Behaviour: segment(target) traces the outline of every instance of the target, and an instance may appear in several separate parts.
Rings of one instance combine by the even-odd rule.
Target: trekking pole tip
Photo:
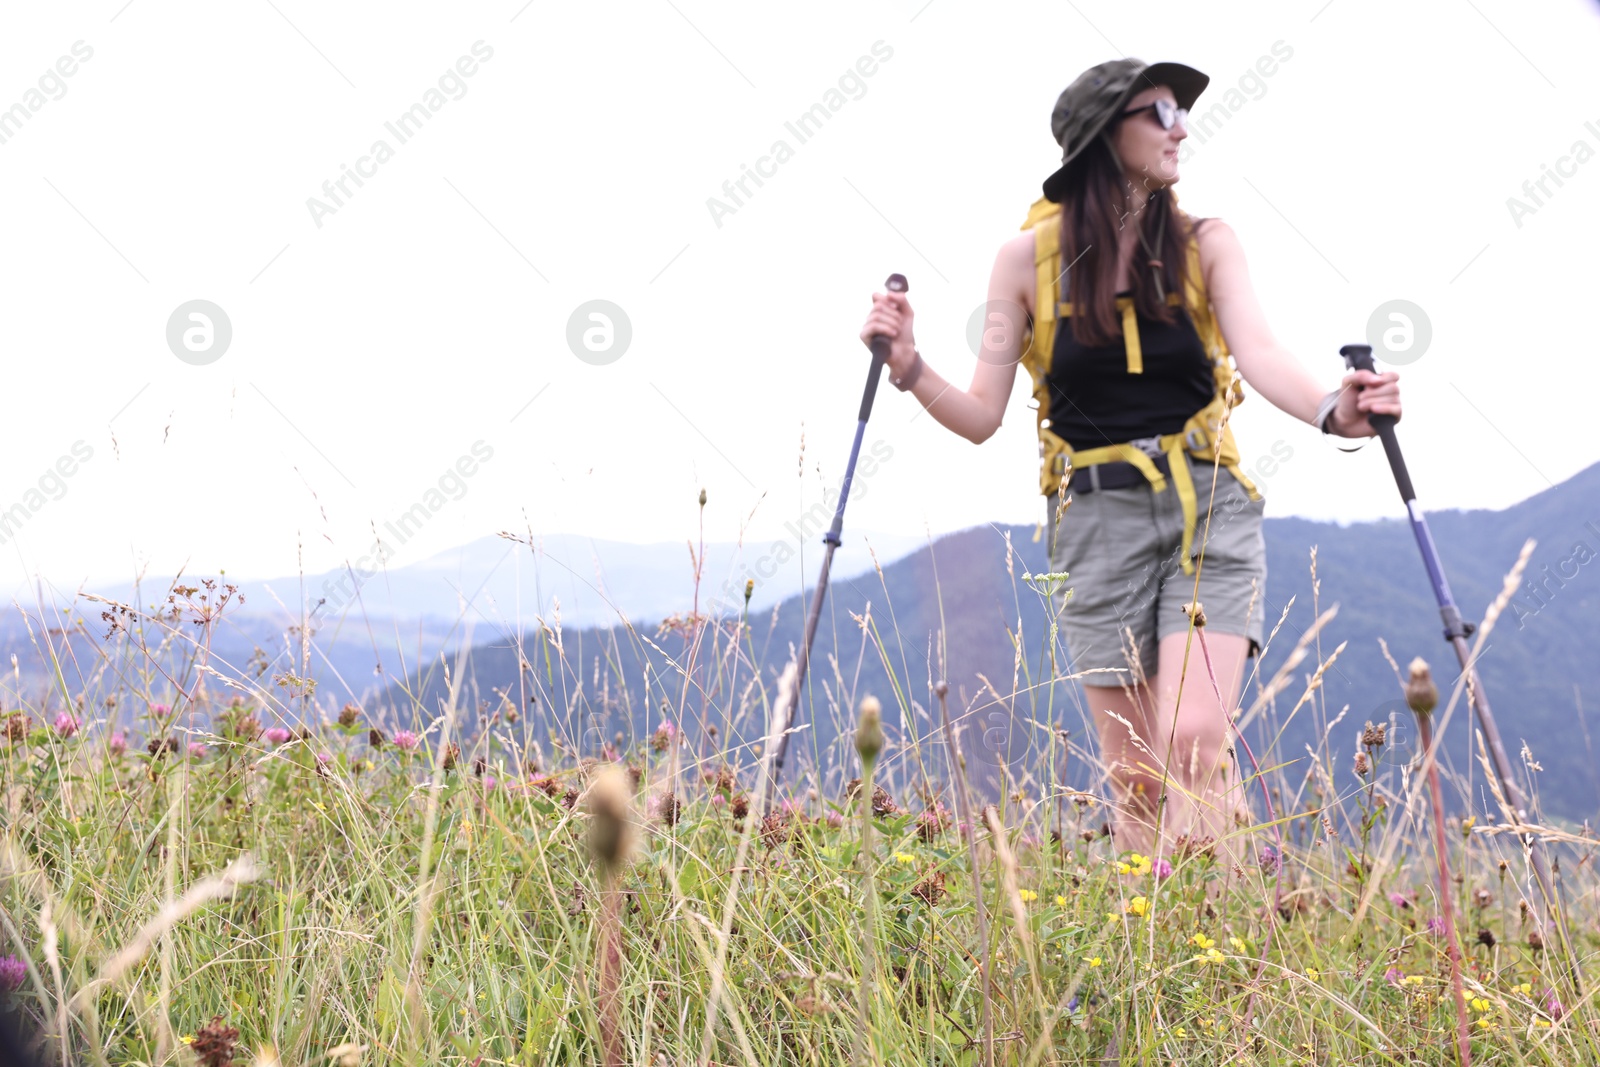
[[[907,292],[909,288],[908,282],[904,275],[898,273],[894,273],[890,275],[885,284],[887,289],[894,292]]]

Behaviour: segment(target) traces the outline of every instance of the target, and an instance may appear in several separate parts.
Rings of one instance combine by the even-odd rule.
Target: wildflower
[[[1513,987],[1515,991],[1524,995],[1527,995],[1531,994],[1531,983],[1522,983]]]
[[[1402,971],[1394,967],[1388,967],[1384,973],[1384,979],[1390,983],[1398,986],[1405,977]]]
[[[1421,657],[1417,657],[1408,665],[1409,679],[1405,687],[1405,696],[1408,706],[1419,716],[1429,715],[1437,705],[1438,693],[1437,688],[1432,679],[1429,665]]]
[[[1203,933],[1197,933],[1189,939],[1191,943],[1202,949],[1212,948],[1216,943],[1214,939],[1208,937]]]
[[[841,812],[835,810],[831,810],[826,813],[825,820],[828,826],[833,829],[839,829],[843,824],[844,818]]]
[[[332,760],[331,753],[325,752],[318,752],[315,757],[317,765],[320,767],[326,766]]]
[[[1480,1012],[1486,1012],[1491,1010],[1492,1006],[1491,1002],[1484,998],[1475,996],[1469,1002],[1469,1006],[1474,1010]]]
[[[1131,856],[1129,861],[1119,863],[1118,870],[1120,874],[1140,876],[1150,873],[1152,869],[1152,862],[1150,858],[1136,853]]]
[[[919,814],[916,825],[918,834],[923,840],[931,843],[939,834],[950,826],[952,820],[948,811],[941,802]]]
[[[398,730],[392,740],[396,748],[408,752],[413,751],[419,746],[419,738],[415,733],[409,730]]]
[[[126,752],[127,746],[127,737],[124,731],[118,731],[112,735],[109,741],[109,751],[114,758],[119,758]]]
[[[1407,975],[1403,980],[1404,984],[1408,985],[1417,986],[1422,984],[1424,980],[1423,975]]]
[[[1387,898],[1392,905],[1403,910],[1410,908],[1410,901],[1406,896],[1396,891],[1388,893]]]
[[[1038,896],[1037,892],[1025,888],[1019,890],[1019,897],[1024,902],[1031,902],[1037,900]]]
[[[203,759],[207,753],[207,746],[202,742],[195,741],[188,744],[187,749],[189,757],[193,759]]]
[[[1545,1003],[1545,1008],[1547,1012],[1554,1020],[1558,1020],[1562,1018],[1564,1014],[1564,1008],[1555,991],[1552,989],[1547,991]]]
[[[946,892],[945,885],[946,876],[943,871],[931,870],[918,882],[911,888],[911,894],[918,899],[930,906],[936,905]]]
[[[652,736],[651,745],[657,753],[666,751],[671,745],[677,734],[677,729],[671,721],[663,721],[658,727]]]
[[[165,714],[171,710],[169,705],[161,703],[153,703],[149,705],[149,709],[152,714]]]
[[[1316,968],[1307,968],[1306,975],[1309,980],[1313,982],[1318,982],[1320,979],[1320,971]]]
[[[908,853],[898,851],[894,853],[894,858],[898,864],[910,864],[915,862],[915,855]]]
[[[276,746],[284,744],[291,740],[292,736],[290,730],[280,727],[274,727],[265,730],[262,736],[267,743]]]
[[[1146,897],[1142,896],[1136,896],[1127,903],[1125,911],[1140,917],[1146,916],[1150,910],[1150,903]]]
[[[1477,1019],[1477,1024],[1480,1029],[1486,1030],[1493,1030],[1496,1026],[1495,1021],[1487,1017],[1481,1016]]]
[[[1088,965],[1092,968],[1097,968],[1102,966],[1104,961],[1102,957],[1096,956],[1088,959]]]
[[[341,710],[338,720],[340,726],[348,729],[355,726],[358,722],[360,710],[358,706],[352,703],[347,703]]]
[[[869,696],[863,699],[859,706],[859,723],[855,736],[855,746],[864,767],[872,766],[885,744],[885,737],[881,722],[881,704],[875,697]]]
[[[1058,894],[1055,897],[1055,902],[1058,907],[1065,907],[1068,903],[1067,899],[1064,895]]]
[[[8,955],[0,958],[0,993],[10,993],[20,988],[26,977],[27,971],[26,964],[14,955]]]
[[[1368,757],[1364,751],[1359,751],[1355,754],[1354,761],[1354,773],[1360,777],[1365,777],[1370,769]]]
[[[1472,830],[1476,823],[1476,816],[1474,815],[1463,820],[1461,824],[1461,829],[1463,837],[1470,837]]]
[[[1173,868],[1169,861],[1164,858],[1158,858],[1153,861],[1153,869],[1158,879],[1164,879],[1170,876],[1173,872]]]
[[[1433,936],[1443,936],[1446,932],[1446,924],[1444,918],[1440,916],[1434,916],[1429,918],[1426,925],[1428,933]]]
[[[1206,949],[1202,955],[1198,955],[1192,958],[1197,962],[1214,964],[1225,962],[1225,957],[1220,951],[1213,947]]]
[[[1229,937],[1229,944],[1236,952],[1243,953],[1247,952],[1247,946],[1245,942],[1237,936]]]
[[[237,1028],[226,1026],[222,1014],[213,1015],[211,1022],[198,1030],[190,1043],[190,1049],[195,1053],[203,1067],[233,1067],[233,1053],[241,1032]]]
[[[1264,846],[1259,853],[1258,864],[1263,873],[1270,876],[1277,874],[1281,867],[1281,859],[1277,851],[1272,846]]]
[[[67,712],[61,712],[55,718],[53,724],[56,731],[63,737],[71,737],[77,733],[81,724],[79,719]]]

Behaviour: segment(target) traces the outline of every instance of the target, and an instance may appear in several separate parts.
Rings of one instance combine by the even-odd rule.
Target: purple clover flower
[[[53,724],[56,731],[63,737],[71,737],[77,733],[81,725],[81,720],[67,712],[61,712],[55,718]]]
[[[27,968],[25,963],[14,955],[8,955],[0,958],[0,993],[12,993],[21,987],[27,975]]]
[[[398,730],[392,740],[394,745],[400,750],[408,752],[416,750],[419,745],[419,739],[416,733],[409,730]]]

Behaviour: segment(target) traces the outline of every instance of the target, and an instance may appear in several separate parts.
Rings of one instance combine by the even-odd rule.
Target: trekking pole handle
[[[885,334],[874,334],[871,340],[870,347],[872,358],[867,384],[863,396],[858,418],[863,423],[868,420],[881,374],[881,370],[886,364],[889,356],[890,340]],[[885,288],[893,292],[907,292],[909,288],[905,275],[895,273],[890,275],[885,284]]]
[[[1372,373],[1377,373],[1370,345],[1360,344],[1344,345],[1339,351],[1349,370],[1365,370]],[[1386,430],[1392,428],[1396,421],[1394,415],[1373,413],[1368,415],[1368,421],[1381,437]]]
[[[1403,500],[1409,509],[1417,498],[1394,431],[1396,420],[1394,415],[1387,414],[1368,413],[1368,421],[1381,439]],[[1365,370],[1377,374],[1370,345],[1365,344],[1352,344],[1341,347],[1340,352],[1349,370]]]

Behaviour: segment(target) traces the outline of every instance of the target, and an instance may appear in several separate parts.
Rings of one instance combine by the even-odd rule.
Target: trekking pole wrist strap
[[[1341,390],[1334,390],[1326,395],[1322,400],[1312,420],[1312,424],[1320,429],[1323,434],[1332,434],[1329,424],[1336,409]]]

